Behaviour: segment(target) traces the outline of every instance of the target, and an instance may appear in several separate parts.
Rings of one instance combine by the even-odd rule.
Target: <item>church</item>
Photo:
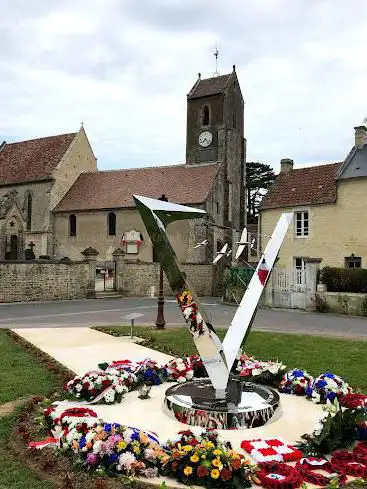
[[[156,262],[151,243],[132,199],[133,194],[157,198],[166,198],[171,202],[206,209],[207,215],[203,221],[186,221],[171,223],[168,229],[168,236],[182,263],[210,263],[218,248],[224,243],[236,238],[246,219],[245,204],[245,167],[246,141],[244,137],[244,103],[234,65],[232,73],[203,79],[200,74],[187,96],[186,160],[184,164],[104,171],[98,171],[96,158],[83,126],[78,132],[7,144],[4,140],[0,147],[0,260],[23,260],[34,253],[35,258],[46,257],[59,259],[66,257],[74,261],[83,260],[82,251],[89,247],[98,250],[98,261],[110,261],[114,250],[122,247],[127,261]],[[208,239],[208,245],[194,249],[195,244]]]

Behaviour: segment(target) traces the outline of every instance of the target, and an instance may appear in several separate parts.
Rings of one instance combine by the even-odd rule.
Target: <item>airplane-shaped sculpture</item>
[[[193,247],[193,249],[196,249],[200,247],[205,246],[208,244],[208,240],[206,239],[204,240]]]
[[[220,259],[226,255],[228,256],[227,253],[228,244],[226,243],[219,252],[216,252],[217,254],[213,261],[213,264],[216,264]]]
[[[177,301],[193,337],[194,341],[215,391],[215,399],[225,399],[230,372],[243,341],[249,334],[259,301],[294,213],[286,213],[282,214],[259,262],[253,276],[234,316],[223,342],[221,342],[189,283],[178,259],[167,237],[166,228],[169,223],[179,220],[201,218],[206,214],[204,210],[189,207],[140,196],[133,195],[134,201],[147,230],[169,283],[176,296]],[[216,258],[227,253],[228,245],[225,245]]]
[[[235,257],[236,259],[237,260],[240,256],[244,250],[247,244],[248,245],[249,244],[248,239],[248,237],[247,228],[245,227],[242,232],[241,237],[239,242],[235,242],[240,246],[238,246]]]

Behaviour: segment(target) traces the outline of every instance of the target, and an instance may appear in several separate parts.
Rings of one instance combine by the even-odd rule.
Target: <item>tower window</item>
[[[236,113],[237,112],[233,111],[232,118],[232,122],[233,128],[236,128],[237,124],[236,117]]]
[[[69,216],[69,236],[76,236],[76,215],[73,214]]]
[[[228,183],[228,221],[232,222],[232,210],[233,192],[232,183]]]
[[[202,125],[206,126],[210,124],[210,115],[209,108],[206,104],[203,108],[202,113]]]
[[[27,213],[26,226],[27,230],[31,230],[32,216],[32,195],[29,193],[27,197]]]
[[[116,215],[114,212],[110,212],[108,215],[108,235],[111,236],[115,236],[116,234]]]

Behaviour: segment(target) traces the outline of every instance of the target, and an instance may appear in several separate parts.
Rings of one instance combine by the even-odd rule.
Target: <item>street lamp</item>
[[[157,316],[155,324],[157,329],[165,329],[164,306],[163,281],[163,269],[162,264],[160,261],[159,280],[159,289],[157,301]],[[164,193],[158,200],[168,202],[168,200]]]

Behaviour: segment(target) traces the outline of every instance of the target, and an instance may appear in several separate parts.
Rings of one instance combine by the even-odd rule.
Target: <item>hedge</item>
[[[367,293],[367,269],[357,268],[352,268],[348,269],[333,267],[324,267],[320,272],[320,281],[326,285],[329,292],[342,292]]]

